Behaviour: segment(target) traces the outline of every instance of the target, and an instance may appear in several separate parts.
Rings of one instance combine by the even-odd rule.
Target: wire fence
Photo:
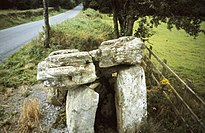
[[[191,133],[196,132],[195,128],[197,128],[197,132],[205,132],[205,127],[204,123],[205,115],[205,103],[203,99],[183,80],[167,65],[167,60],[161,60],[153,50],[152,46],[148,47],[148,46],[144,44],[144,45],[146,49],[146,54],[143,62],[144,68],[145,66],[147,80],[148,84],[154,85],[161,90],[164,96],[168,102],[169,102],[178,118],[184,123]],[[196,122],[198,126],[194,126],[193,122]],[[168,92],[173,92],[171,93]]]

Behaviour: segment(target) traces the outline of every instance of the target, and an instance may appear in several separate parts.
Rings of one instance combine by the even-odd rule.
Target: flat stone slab
[[[92,58],[88,52],[78,52],[78,51],[74,49],[75,50],[63,50],[52,52],[46,59],[46,60],[38,64],[38,67],[37,80],[41,80],[46,81],[46,86],[55,86],[53,87],[60,86],[58,87],[68,86],[68,87],[80,85],[90,83],[96,80],[97,78],[95,70],[95,66],[93,63]]]
[[[83,65],[89,63],[93,63],[92,58],[88,52],[73,52],[75,53],[62,54],[52,55],[47,57],[46,60],[49,64],[49,67],[53,67],[68,66],[78,66]]]
[[[102,43],[99,47],[101,53],[99,61],[99,66],[103,68],[108,67],[116,66],[122,64],[134,65],[135,64],[141,63],[143,55],[143,42],[138,38],[130,36],[131,37],[122,37],[118,39],[110,40],[102,42]]]

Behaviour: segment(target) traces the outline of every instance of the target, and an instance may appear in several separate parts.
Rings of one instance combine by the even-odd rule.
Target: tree
[[[118,3],[116,11],[118,13],[117,17],[120,24],[121,31],[121,35],[132,35],[133,29],[133,25],[135,21],[140,19],[139,23],[139,27],[136,31],[136,36],[140,36],[147,37],[141,33],[145,31],[149,28],[152,28],[153,26],[157,26],[162,22],[163,22],[167,23],[167,27],[168,29],[172,29],[174,24],[175,25],[177,29],[183,29],[189,34],[195,36],[200,32],[200,23],[201,23],[203,19],[200,15],[200,10],[196,11],[197,7],[199,3],[193,0],[174,0],[176,1],[170,0],[128,0],[112,0],[116,3]],[[147,16],[151,16],[148,20]]]
[[[45,48],[49,48],[50,46],[49,47],[50,39],[50,27],[49,23],[48,8],[48,0],[43,0],[44,12],[44,21],[45,25],[44,29],[45,33],[45,37],[44,44]]]
[[[166,23],[168,29],[172,29],[174,25],[175,25],[177,29],[183,29],[189,34],[193,36],[197,36],[199,32],[204,32],[204,31],[200,29],[200,23],[204,20],[205,14],[205,4],[204,0],[197,0],[199,1],[191,0],[136,0],[111,0],[110,5],[112,6],[115,34],[118,36],[125,36],[132,35],[133,33],[133,26],[135,21],[139,21],[139,26],[137,30],[135,31],[135,35],[139,37],[144,37],[149,36],[151,35],[149,31],[149,29],[153,27],[154,26],[158,27],[157,26],[162,22]],[[108,1],[104,2],[104,5],[102,0],[96,0],[99,4],[100,8],[104,8],[102,7],[108,5]],[[120,28],[118,28],[118,23],[119,25]]]
[[[1,0],[0,3],[0,8],[3,9],[18,9],[22,10],[26,9],[30,9],[42,7],[42,0]]]

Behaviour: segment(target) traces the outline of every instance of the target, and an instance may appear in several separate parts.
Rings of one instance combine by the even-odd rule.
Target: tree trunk
[[[48,8],[48,0],[43,0],[44,12],[44,21],[45,25],[44,29],[45,33],[45,37],[44,44],[45,48],[49,48],[50,46],[49,47],[50,39],[50,27],[49,23]]]
[[[120,26],[120,36],[125,36],[125,31],[126,27],[125,20],[122,16],[118,15],[118,18]]]
[[[132,36],[133,32],[133,28],[135,20],[130,16],[128,16],[126,20],[126,27],[125,36]]]
[[[113,14],[114,30],[116,35],[121,36],[132,36],[134,23],[136,19],[133,17],[135,17],[135,13],[132,13],[132,7],[131,7],[133,3],[133,1],[131,2],[128,0],[124,1],[116,0],[112,0]],[[120,33],[119,35],[118,22],[119,20],[120,28]]]
[[[136,20],[131,17],[127,16],[126,17],[126,18],[119,17],[120,29],[120,35],[123,36],[132,36],[134,23],[135,21]]]
[[[114,27],[114,31],[116,38],[119,38],[119,34],[118,23],[118,18],[116,6],[116,1],[114,0],[112,0],[113,14],[113,19]]]

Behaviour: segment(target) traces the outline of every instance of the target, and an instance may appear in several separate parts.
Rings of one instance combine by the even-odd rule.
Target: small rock
[[[65,97],[67,93],[66,89],[62,88],[56,88],[50,87],[46,87],[47,92],[47,96],[48,102],[52,104],[53,105],[57,105],[58,106],[62,105],[65,101]]]

